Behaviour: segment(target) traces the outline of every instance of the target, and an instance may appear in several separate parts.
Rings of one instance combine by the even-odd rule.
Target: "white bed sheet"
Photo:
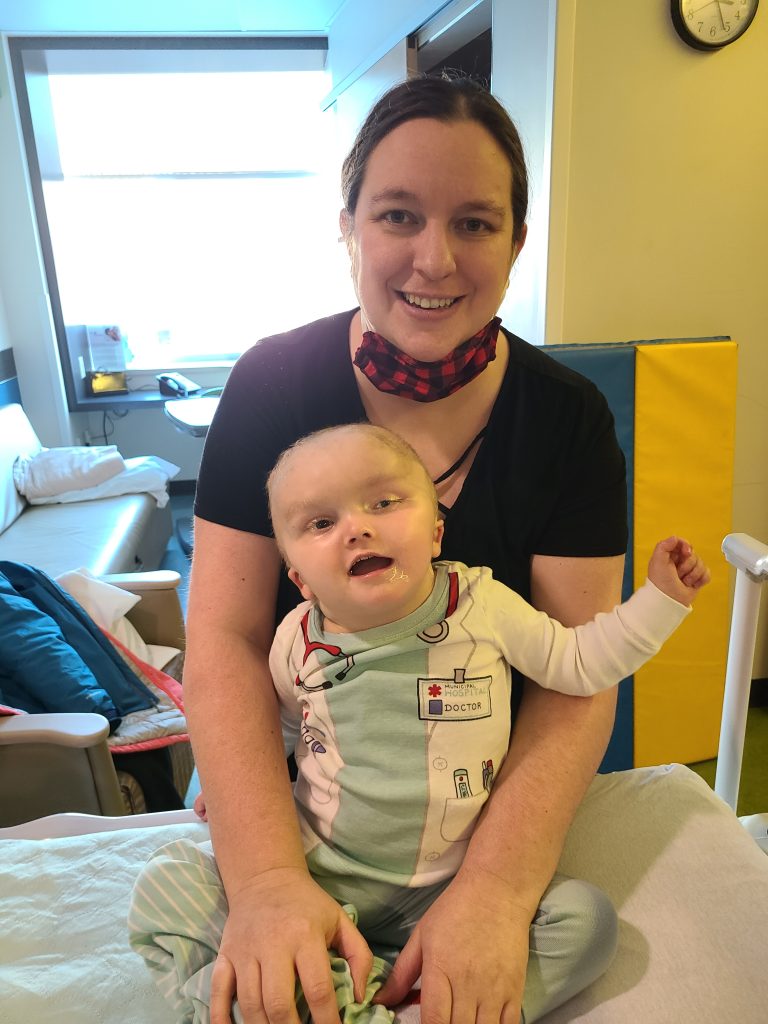
[[[764,1024],[768,1016],[768,861],[730,809],[689,769],[677,765],[620,772],[596,778],[580,809],[566,842],[560,869],[600,885],[611,895],[620,917],[620,946],[616,961],[603,978],[547,1017],[545,1024]],[[174,1024],[143,963],[127,946],[125,921],[133,880],[150,853],[169,839],[185,836],[200,841],[208,836],[206,825],[188,823],[57,839],[0,841],[0,1024],[82,1024]],[[418,1024],[418,1007],[409,1007],[400,1018],[401,1024]]]
[[[133,882],[142,864],[157,847],[180,836],[200,841],[208,837],[206,825],[186,823],[45,840],[7,840],[0,842],[0,904],[2,908],[2,928],[0,932],[0,1024],[66,1024],[85,1021],[101,1024],[173,1024],[173,1019],[141,959],[128,948],[125,922]]]

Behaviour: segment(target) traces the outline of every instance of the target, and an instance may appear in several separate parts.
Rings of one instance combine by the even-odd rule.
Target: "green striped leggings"
[[[188,840],[177,840],[159,849],[146,864],[135,884],[128,920],[130,945],[146,961],[162,994],[173,1008],[178,1024],[209,1024],[209,999],[211,976],[228,910],[224,890],[209,843],[198,845]],[[524,1024],[531,1024],[578,992],[606,970],[616,950],[617,916],[606,896],[591,884],[556,875],[543,897],[530,930],[530,950],[523,1005]],[[329,952],[339,1011],[344,1024],[388,1024],[395,1016],[383,1007],[369,1003],[422,914],[449,883],[427,888],[404,888],[366,880],[315,875],[317,881],[341,903],[356,922],[374,954],[374,964],[363,1004],[355,1003],[347,962]],[[306,1004],[297,985],[297,1006],[302,1022],[309,1021]],[[236,1003],[232,1009],[235,1024],[243,1022]]]

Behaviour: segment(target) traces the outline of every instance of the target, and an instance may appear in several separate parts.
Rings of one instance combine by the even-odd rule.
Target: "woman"
[[[397,86],[375,105],[343,167],[341,224],[360,308],[262,342],[244,355],[231,374],[206,443],[196,502],[196,540],[189,606],[185,705],[230,913],[214,975],[211,1007],[213,1024],[227,1022],[235,985],[245,1023],[297,1021],[292,999],[294,974],[299,974],[316,1024],[338,1022],[325,949],[332,945],[349,961],[360,993],[371,960],[367,946],[337,905],[311,880],[305,867],[266,659],[276,622],[300,597],[282,573],[262,491],[266,474],[283,448],[314,429],[365,418],[396,431],[416,449],[436,482],[446,521],[442,556],[493,568],[494,575],[567,625],[583,622],[618,602],[626,536],[624,468],[606,403],[590,384],[498,327],[495,316],[526,233],[527,182],[520,138],[496,100],[468,81],[421,78]],[[531,924],[552,875],[572,816],[599,763],[612,727],[615,695],[575,699],[526,684],[508,756],[458,875],[415,927],[381,996],[390,1005],[401,999],[421,973],[424,1021],[519,1021]],[[525,1007],[529,1021],[551,1006]]]

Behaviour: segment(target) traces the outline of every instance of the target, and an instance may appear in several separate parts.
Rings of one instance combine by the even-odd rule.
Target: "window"
[[[332,111],[322,112],[321,101],[329,90],[324,39],[306,38],[199,42],[188,40],[14,40],[14,59],[30,165],[57,333],[75,384],[88,366],[89,352],[77,345],[87,325],[118,325],[129,370],[230,362],[257,339],[354,304],[343,247],[338,244],[339,164]],[[19,80],[27,95],[23,105]]]

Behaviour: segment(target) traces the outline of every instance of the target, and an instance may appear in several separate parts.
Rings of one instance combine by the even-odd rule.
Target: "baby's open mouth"
[[[349,575],[354,576],[363,576],[373,572],[393,566],[393,559],[387,557],[375,555],[369,556],[364,556],[354,562],[349,570]]]

